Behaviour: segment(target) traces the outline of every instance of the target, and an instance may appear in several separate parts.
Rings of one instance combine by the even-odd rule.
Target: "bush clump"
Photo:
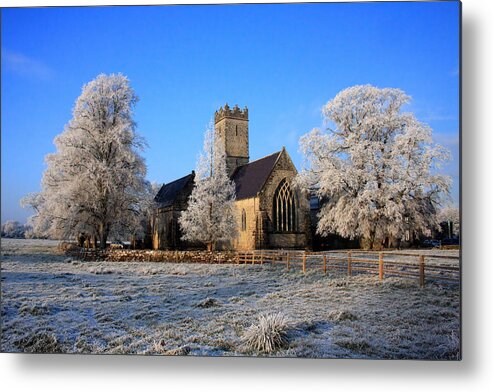
[[[286,317],[281,313],[275,313],[277,314],[260,315],[257,324],[253,324],[246,332],[243,338],[244,343],[249,349],[263,353],[271,353],[276,350],[287,346],[288,340],[288,332],[290,328],[290,323]]]

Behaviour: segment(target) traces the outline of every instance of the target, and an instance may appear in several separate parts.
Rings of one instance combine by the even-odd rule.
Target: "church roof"
[[[194,179],[195,174],[192,170],[192,173],[188,175],[167,184],[163,185],[154,199],[159,205],[159,207],[166,207],[174,204],[180,192],[185,188],[188,183]]]
[[[282,151],[280,151],[247,164],[239,167],[233,172],[232,179],[235,183],[236,189],[236,199],[238,200],[250,198],[256,196],[261,190],[273,169],[276,162]]]

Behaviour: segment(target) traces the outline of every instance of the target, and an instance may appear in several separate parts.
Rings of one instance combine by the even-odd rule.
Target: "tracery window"
[[[246,213],[244,209],[242,210],[241,223],[241,229],[242,231],[246,231]]]
[[[289,232],[296,231],[296,208],[295,197],[286,179],[283,179],[279,185],[274,195],[273,206],[274,227],[277,232]]]

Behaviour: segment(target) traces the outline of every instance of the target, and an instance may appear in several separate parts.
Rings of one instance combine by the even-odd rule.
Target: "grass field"
[[[287,272],[282,265],[225,265],[134,262],[79,262],[57,252],[57,241],[1,239],[2,352],[44,352],[120,354],[256,356],[261,355],[292,357],[459,359],[459,313],[460,293],[458,285],[430,283],[422,290],[415,281],[389,277],[380,283],[377,276],[361,275],[350,278],[330,274],[326,276],[314,270],[302,275],[298,269]],[[282,313],[288,324],[284,346],[268,354],[257,351],[246,343],[245,336],[250,327],[258,322],[258,316]]]

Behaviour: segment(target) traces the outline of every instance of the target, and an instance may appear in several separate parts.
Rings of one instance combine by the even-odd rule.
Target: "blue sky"
[[[214,111],[226,102],[230,105],[249,106],[250,156],[252,160],[286,147],[297,167],[301,167],[302,157],[298,151],[298,138],[313,128],[322,126],[321,107],[343,89],[358,84],[400,88],[413,97],[412,103],[406,108],[433,128],[434,140],[452,150],[453,160],[442,169],[453,178],[452,200],[458,205],[459,172],[459,4],[455,2],[416,3],[366,3],[261,5],[61,8],[2,9],[1,145],[1,221],[12,219],[24,222],[31,212],[19,207],[19,199],[29,192],[40,190],[45,154],[55,151],[53,140],[70,120],[72,107],[83,85],[102,73],[122,73],[128,76],[140,99],[135,112],[138,129],[150,145],[144,154],[148,167],[148,179],[163,183],[181,177],[193,169],[202,144],[203,132]]]

